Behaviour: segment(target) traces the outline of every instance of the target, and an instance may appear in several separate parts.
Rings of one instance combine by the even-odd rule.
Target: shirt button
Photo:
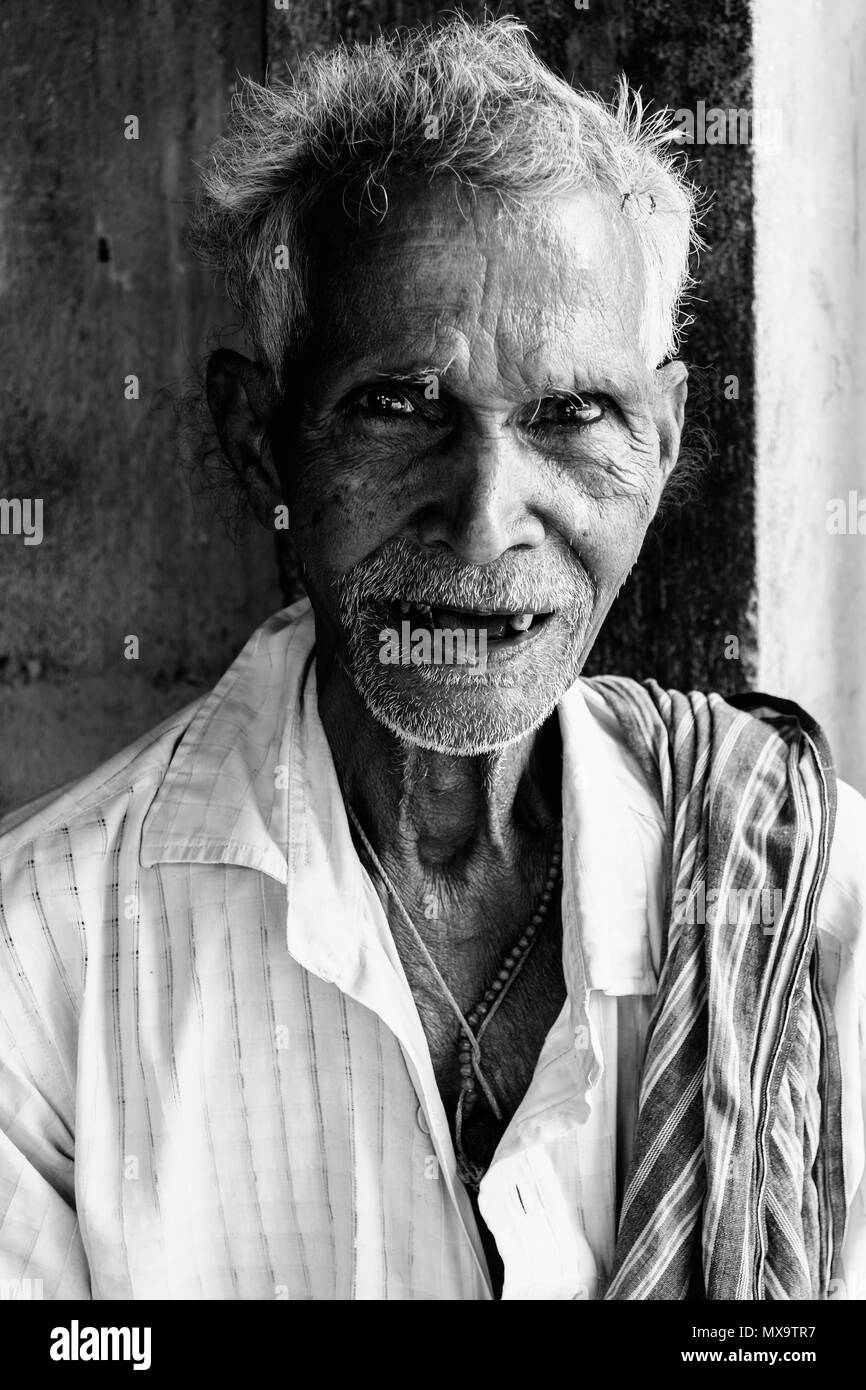
[[[420,1129],[425,1135],[429,1136],[430,1132],[422,1106],[419,1103],[417,1110],[417,1122]]]

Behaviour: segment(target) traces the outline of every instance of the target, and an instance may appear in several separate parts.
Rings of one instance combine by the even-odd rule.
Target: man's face
[[[356,225],[334,212],[316,240],[317,270],[310,292],[314,334],[286,388],[297,406],[293,427],[273,445],[317,621],[317,639],[342,660],[370,711],[393,731],[426,747],[465,756],[505,745],[542,723],[578,675],[605,614],[636,560],[676,450],[659,418],[670,419],[670,401],[639,353],[642,282],[637,246],[627,220],[596,196],[583,192],[544,205],[546,216],[517,222],[502,213],[496,195],[483,194],[473,203],[448,179],[429,185],[397,184],[384,220]],[[454,664],[429,664],[382,663],[382,632],[409,621],[411,631],[464,628],[487,662]]]

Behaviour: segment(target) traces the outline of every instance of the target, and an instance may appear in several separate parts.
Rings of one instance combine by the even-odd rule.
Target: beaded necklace
[[[549,909],[561,868],[562,848],[562,825],[558,827],[545,885],[538,905],[528,925],[504,958],[496,977],[474,1008],[465,1016],[440,972],[389,876],[382,865],[351,806],[347,803],[348,813],[370,860],[411,934],[460,1025],[461,1035],[458,1045],[460,1088],[455,1117],[455,1142],[458,1176],[466,1186],[477,1192],[487,1167],[468,1159],[463,1147],[463,1126],[477,1104],[477,1086],[482,1090],[496,1120],[502,1120],[502,1113],[492,1088],[481,1067],[481,1040],[493,1018],[524,967]]]

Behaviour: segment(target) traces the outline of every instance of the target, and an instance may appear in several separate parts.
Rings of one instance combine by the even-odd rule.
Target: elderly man
[[[672,356],[694,234],[694,197],[670,155],[665,128],[623,90],[616,108],[573,91],[539,64],[518,24],[452,21],[442,29],[309,58],[288,87],[251,84],[207,173],[192,232],[198,250],[221,269],[243,316],[254,356],[217,351],[206,384],[224,455],[257,516],[270,525],[286,507],[309,598],[266,622],[211,693],[9,831],[0,843],[3,1053],[0,1081],[0,1273],[42,1280],[45,1297],[266,1299],[817,1299],[863,1289],[866,1255],[860,1019],[866,984],[862,923],[864,802],[835,779],[821,733],[795,705],[671,692],[619,678],[581,679],[582,664],[638,553],[678,456],[687,370]]]

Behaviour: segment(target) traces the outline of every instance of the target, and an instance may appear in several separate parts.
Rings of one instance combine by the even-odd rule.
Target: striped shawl
[[[816,906],[826,871],[835,807],[835,782],[825,740],[816,725],[796,706],[762,696],[733,697],[664,691],[655,683],[605,677],[591,681],[616,712],[632,749],[659,790],[669,831],[670,853],[664,958],[644,1056],[634,1154],[623,1199],[608,1299],[817,1299],[826,1297],[842,1243],[845,1216],[840,1133],[840,1070],[831,1010],[819,977]]]

